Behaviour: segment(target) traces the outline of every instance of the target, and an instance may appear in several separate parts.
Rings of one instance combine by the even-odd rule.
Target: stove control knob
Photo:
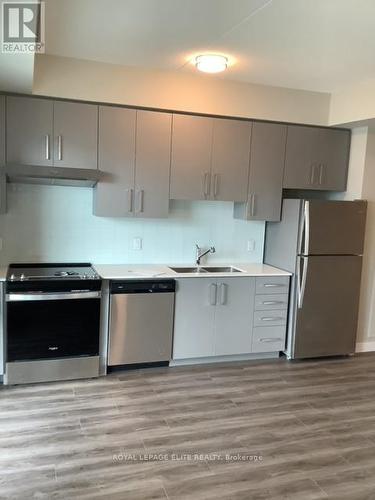
[[[22,273],[20,277],[21,282],[22,281],[26,279],[24,278],[26,278],[24,274]]]
[[[11,274],[10,279],[12,281],[16,280],[15,279],[15,275],[13,274]]]

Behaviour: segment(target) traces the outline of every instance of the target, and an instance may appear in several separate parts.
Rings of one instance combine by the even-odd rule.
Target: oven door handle
[[[9,302],[34,301],[62,300],[83,299],[101,298],[101,291],[78,291],[72,292],[45,293],[38,292],[36,293],[32,292],[22,293],[10,293],[6,295],[6,301]]]

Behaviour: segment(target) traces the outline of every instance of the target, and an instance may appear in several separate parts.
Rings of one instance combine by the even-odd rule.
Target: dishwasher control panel
[[[175,292],[175,280],[160,280],[156,281],[152,280],[123,280],[119,281],[112,281],[110,287],[110,294],[119,294],[124,293],[128,294],[145,293],[171,293]]]

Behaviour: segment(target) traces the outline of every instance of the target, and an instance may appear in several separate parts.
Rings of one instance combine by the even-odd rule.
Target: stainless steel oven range
[[[99,375],[99,344],[101,280],[90,264],[13,264],[9,266],[6,287],[6,341],[5,356],[6,360],[4,384],[18,384],[95,377]]]

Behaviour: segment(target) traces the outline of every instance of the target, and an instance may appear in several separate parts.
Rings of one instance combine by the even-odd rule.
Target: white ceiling
[[[375,0],[46,0],[46,46],[48,54],[98,61],[123,65],[183,71],[196,71],[195,67],[187,61],[195,54],[207,51],[224,53],[230,56],[231,66],[226,72],[214,77],[263,84],[330,92],[334,91],[343,86],[375,76]]]

